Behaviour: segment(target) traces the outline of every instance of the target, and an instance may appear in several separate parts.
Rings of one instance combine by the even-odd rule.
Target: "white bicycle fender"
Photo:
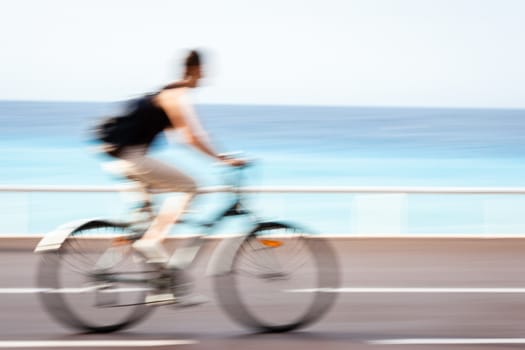
[[[233,266],[235,255],[237,251],[240,247],[243,242],[246,238],[246,235],[237,236],[226,238],[221,242],[219,244],[214,251],[209,261],[207,268],[206,275],[209,276],[217,276],[226,274],[230,272]]]
[[[33,252],[46,252],[51,251],[58,250],[62,244],[73,231],[78,228],[90,222],[95,221],[102,221],[98,219],[83,219],[69,222],[60,226],[54,230],[44,235],[44,236],[39,242]]]

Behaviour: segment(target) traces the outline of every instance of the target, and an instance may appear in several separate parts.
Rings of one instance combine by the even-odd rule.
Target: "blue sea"
[[[255,160],[255,165],[247,173],[246,186],[424,186],[525,187],[525,110],[482,109],[405,108],[226,105],[198,105],[197,110],[216,148],[221,151],[243,151],[245,155]],[[297,221],[321,234],[525,234],[525,196],[498,195],[274,194],[248,195],[248,203],[264,218]],[[104,172],[99,164],[109,159],[93,151],[90,130],[102,117],[119,114],[124,103],[0,101],[0,185],[114,185],[122,181]],[[0,234],[43,233],[66,221],[95,216],[125,218],[130,201],[127,194],[73,193],[0,193]],[[153,150],[153,155],[174,164],[195,177],[201,186],[221,185],[228,171],[214,165],[210,159],[187,147],[161,138]],[[226,194],[204,195],[193,204],[194,215],[209,217],[230,199]],[[244,226],[234,223],[224,226],[223,231],[234,231]],[[178,227],[174,233],[194,228]]]

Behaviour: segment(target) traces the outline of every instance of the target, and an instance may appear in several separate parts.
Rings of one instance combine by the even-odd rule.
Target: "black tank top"
[[[148,147],[153,143],[158,134],[167,128],[173,127],[171,121],[162,108],[161,108],[153,104],[153,99],[157,94],[145,96],[136,102],[136,109],[132,112],[136,121],[133,132],[130,134],[126,144],[121,146],[136,145],[144,145]]]
[[[121,130],[124,134],[119,143],[119,148],[123,148],[127,146],[136,146],[140,145],[149,148],[159,134],[164,130],[174,126],[171,121],[162,108],[158,107],[153,103],[153,99],[158,94],[151,94],[143,97],[130,103],[128,109],[127,116],[131,122],[125,130]]]

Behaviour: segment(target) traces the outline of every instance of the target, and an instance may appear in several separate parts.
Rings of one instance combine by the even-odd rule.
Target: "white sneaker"
[[[175,297],[175,306],[182,307],[186,307],[199,305],[208,302],[208,298],[202,295],[196,294],[193,293],[193,284],[189,278],[182,271],[179,275],[179,283],[173,289]]]

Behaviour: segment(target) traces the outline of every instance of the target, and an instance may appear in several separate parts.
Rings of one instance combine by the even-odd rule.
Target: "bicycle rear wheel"
[[[46,309],[53,318],[65,326],[84,331],[99,332],[111,332],[128,327],[144,319],[153,309],[143,304],[147,290],[144,281],[151,272],[147,272],[141,258],[135,255],[131,247],[132,241],[128,239],[132,233],[124,226],[101,221],[93,221],[73,232],[58,250],[44,254],[40,263],[37,276],[39,287],[45,289],[39,296]],[[118,279],[130,279],[125,283],[118,282]]]
[[[266,223],[258,226],[245,239],[236,253],[231,272],[215,277],[215,287],[220,304],[231,318],[241,324],[260,331],[283,332],[307,326],[322,317],[334,303],[337,294],[331,289],[339,286],[339,274],[338,263],[334,252],[326,241],[318,237],[313,237],[298,227],[281,223]]]

